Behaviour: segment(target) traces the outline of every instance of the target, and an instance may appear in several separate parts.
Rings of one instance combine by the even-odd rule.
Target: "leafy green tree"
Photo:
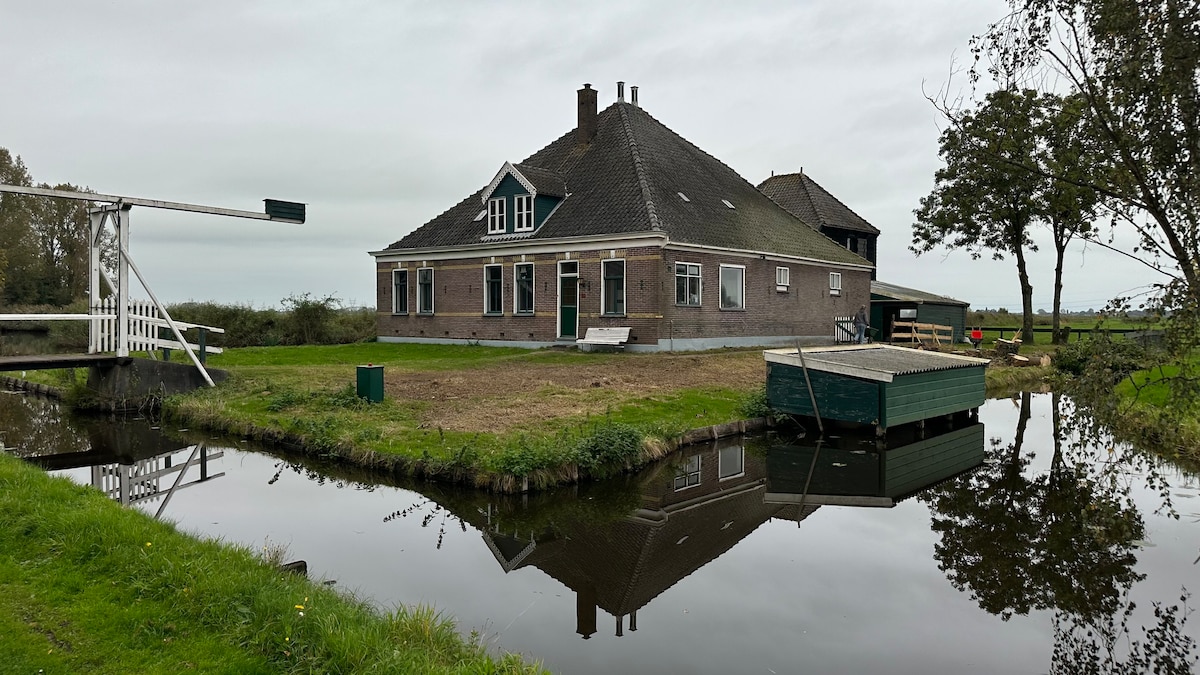
[[[1107,170],[1086,182],[1100,193],[1116,224],[1137,234],[1140,243],[1128,253],[1165,276],[1149,308],[1166,316],[1169,340],[1179,351],[1189,351],[1200,342],[1200,0],[1008,0],[1012,12],[972,41],[978,64],[971,74],[978,79],[981,64],[995,75],[1019,74],[1027,80],[1070,86],[1080,97],[1081,111]],[[1183,373],[1174,381],[1184,389],[1171,399],[1175,405],[1196,404],[1200,382],[1186,358]]]
[[[1038,200],[1044,190],[1045,178],[1027,168],[1036,164],[1043,113],[1038,94],[1032,90],[1003,89],[990,93],[977,109],[957,113],[941,136],[939,154],[945,165],[935,173],[935,187],[915,212],[911,250],[919,256],[941,246],[965,250],[976,260],[989,250],[993,258],[999,260],[1010,254],[1016,262],[1023,307],[1023,332],[1028,342],[1033,338],[1032,289],[1025,252],[1037,250],[1030,233],[1042,212]]]
[[[1053,94],[1042,97],[1046,113],[1041,130],[1043,142],[1038,168],[1048,178],[1041,202],[1044,209],[1043,217],[1052,234],[1055,251],[1055,267],[1052,312],[1053,344],[1065,342],[1060,331],[1063,263],[1067,246],[1077,236],[1088,238],[1094,234],[1093,221],[1096,217],[1099,194],[1091,186],[1101,165],[1094,153],[1083,112],[1084,101],[1077,95],[1062,97]]]

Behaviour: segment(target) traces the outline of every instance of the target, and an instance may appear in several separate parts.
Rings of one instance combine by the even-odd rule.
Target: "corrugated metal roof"
[[[804,364],[810,369],[841,374],[873,380],[889,382],[899,375],[973,367],[985,366],[989,361],[985,359],[886,345],[873,344],[832,347],[804,348]],[[801,362],[793,348],[769,350],[763,352],[767,361],[799,366]]]
[[[953,304],[963,306],[969,306],[968,302],[915,289],[900,286],[880,281],[872,281],[870,289],[872,296],[880,296],[879,300],[884,299],[923,303]]]

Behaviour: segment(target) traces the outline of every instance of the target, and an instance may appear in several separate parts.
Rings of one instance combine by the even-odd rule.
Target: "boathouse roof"
[[[804,348],[804,364],[808,369],[839,374],[870,380],[889,382],[899,375],[974,367],[986,366],[989,360],[979,358],[879,344]],[[798,366],[802,364],[795,348],[767,350],[764,354],[767,361]]]

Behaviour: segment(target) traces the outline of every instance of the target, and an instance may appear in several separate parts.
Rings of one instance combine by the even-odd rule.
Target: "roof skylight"
[[[722,199],[721,202],[727,207],[731,209],[735,209],[735,206],[729,201],[725,199]]]
[[[479,211],[479,214],[475,217],[474,222],[480,222],[485,218],[487,214],[487,210],[486,209]]]
[[[678,196],[685,202],[690,202],[690,200],[687,195],[682,192],[677,192]]]

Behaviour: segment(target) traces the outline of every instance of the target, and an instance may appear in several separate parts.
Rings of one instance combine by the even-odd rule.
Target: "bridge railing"
[[[160,315],[155,304],[147,300],[131,299],[129,303],[127,342],[129,351],[142,351],[153,354],[158,350],[164,350],[164,356],[169,356],[169,350],[184,350],[184,344],[176,340],[160,338],[161,329],[169,327],[169,322]],[[117,299],[111,295],[92,307],[91,353],[117,352],[119,337],[117,322]],[[223,353],[221,348],[207,345],[207,333],[224,334],[224,328],[174,321],[180,332],[199,331],[196,343],[187,342],[187,347],[198,352],[201,363],[205,361],[208,353]]]

